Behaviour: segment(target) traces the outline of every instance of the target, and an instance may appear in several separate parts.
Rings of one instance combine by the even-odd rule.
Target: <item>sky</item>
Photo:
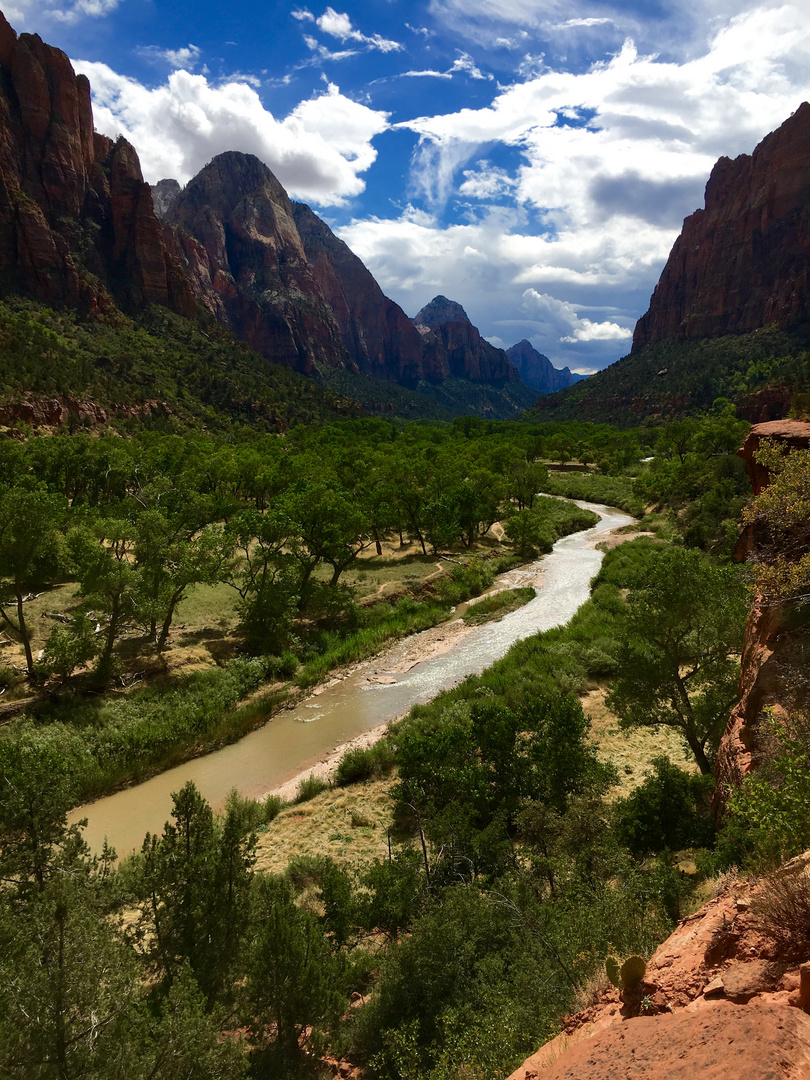
[[[6,0],[2,10],[16,30],[34,32],[65,51],[91,81],[96,129],[114,137],[122,133],[135,145],[148,182],[172,176],[184,184],[217,153],[232,149],[257,154],[297,200],[309,203],[368,266],[385,291],[412,316],[439,292],[460,303],[487,339],[504,348],[526,337],[557,366],[589,374],[629,353],[633,327],[644,311],[685,216],[702,206],[705,183],[717,158],[748,153],[810,96],[810,0],[614,0],[336,0],[336,4],[229,0]]]

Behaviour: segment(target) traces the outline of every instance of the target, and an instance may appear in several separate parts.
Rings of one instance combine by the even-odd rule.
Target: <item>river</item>
[[[173,794],[190,779],[216,810],[234,787],[243,795],[257,798],[317,763],[342,744],[407,712],[415,704],[425,702],[469,675],[479,673],[503,656],[517,640],[567,622],[588,596],[590,583],[604,555],[594,547],[604,533],[632,522],[630,517],[610,507],[578,501],[580,506],[593,510],[602,519],[595,527],[560,539],[551,553],[536,562],[500,576],[489,591],[532,584],[538,593],[532,601],[497,622],[471,628],[458,620],[404,639],[370,660],[362,662],[343,678],[332,680],[294,708],[283,711],[235,743],[171,769],[144,782],[74,810],[68,820],[89,819],[84,835],[92,850],[99,852],[105,836],[121,857],[139,848],[147,831],[159,832],[170,815]]]

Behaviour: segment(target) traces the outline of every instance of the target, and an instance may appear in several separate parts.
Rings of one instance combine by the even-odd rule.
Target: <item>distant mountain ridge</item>
[[[309,375],[338,369],[426,391],[447,382],[446,394],[476,409],[477,394],[469,394],[453,380],[489,388],[481,401],[486,415],[507,416],[531,405],[531,394],[503,353],[484,341],[466,318],[449,331],[447,323],[423,336],[399,306],[387,298],[364,265],[307,206],[292,203],[281,184],[261,161],[251,155],[231,151],[218,156],[184,187],[168,178],[151,187],[144,182],[136,151],[123,137],[113,141],[94,132],[89,82],[74,72],[67,55],[29,34],[17,35],[0,13],[0,295],[22,293],[50,305],[75,309],[82,318],[109,319],[119,310],[133,315],[156,303],[190,319],[211,316],[266,359]]]
[[[509,359],[516,367],[523,382],[541,393],[553,393],[564,389],[587,377],[571,372],[569,368],[557,369],[545,355],[538,352],[526,338],[506,350]]]

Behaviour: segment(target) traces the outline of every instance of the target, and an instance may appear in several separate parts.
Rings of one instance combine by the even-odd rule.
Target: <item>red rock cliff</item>
[[[83,75],[76,76],[65,53],[44,43],[37,35],[17,35],[0,13],[0,288],[4,291],[24,291],[49,304],[75,306],[86,314],[110,312],[115,302],[127,309],[160,302],[188,315],[195,311],[194,301],[182,271],[164,242],[162,227],[153,214],[150,188],[144,182],[135,150],[123,138],[115,143],[94,134],[89,82]]]
[[[652,297],[649,310],[637,323],[633,341],[633,351],[663,339],[699,338],[746,332],[768,325],[788,327],[810,318],[810,104],[804,102],[786,122],[757,146],[752,155],[719,159],[706,186],[705,208],[687,217]]]

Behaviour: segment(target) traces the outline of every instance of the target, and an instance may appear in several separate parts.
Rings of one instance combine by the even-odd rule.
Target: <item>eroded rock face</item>
[[[706,186],[705,208],[687,217],[652,297],[649,310],[637,323],[633,341],[633,351],[660,340],[714,337],[731,333],[744,333],[770,324],[786,328],[810,318],[810,104],[804,102],[789,119],[760,143],[751,155],[719,159]]]
[[[495,347],[482,338],[478,330],[470,321],[460,304],[439,294],[414,317],[413,323],[422,336],[424,378],[435,381],[442,381],[450,377],[464,378],[474,382],[497,384],[520,379],[517,369],[504,351]]]
[[[528,340],[524,339],[506,350],[507,356],[517,369],[523,382],[540,393],[552,393],[566,388],[583,377],[573,374],[568,367],[557,369],[545,355],[539,353]]]
[[[0,286],[3,291],[25,291],[46,303],[76,307],[84,315],[103,317],[119,306],[136,309],[146,303],[160,303],[190,315],[195,303],[181,270],[164,243],[162,229],[153,212],[149,186],[144,183],[136,152],[124,139],[114,142],[94,134],[89,81],[74,72],[66,55],[34,35],[16,34],[0,13]]]
[[[810,1073],[810,964],[802,961],[808,949],[779,934],[756,907],[766,879],[729,881],[723,893],[683,920],[649,960],[641,989],[640,1007],[632,1011],[623,1005],[617,989],[604,990],[590,1008],[567,1019],[563,1033],[546,1043],[510,1076],[509,1080],[656,1080],[660,1077],[689,1080],[697,1076],[733,1080],[799,1080]],[[808,873],[810,853],[805,853],[776,873]]]
[[[308,374],[323,366],[345,366],[349,359],[335,317],[310,268],[294,218],[292,205],[283,187],[265,165],[255,156],[229,151],[218,156],[195,177],[171,203],[165,220],[179,231],[178,241],[186,256],[186,266],[198,301],[233,332],[263,356]]]
[[[401,308],[383,294],[381,288],[362,262],[306,204],[292,203],[293,214],[310,269],[339,326],[342,342],[358,371],[378,378],[403,383],[414,383],[423,377],[423,344],[419,332]]]

